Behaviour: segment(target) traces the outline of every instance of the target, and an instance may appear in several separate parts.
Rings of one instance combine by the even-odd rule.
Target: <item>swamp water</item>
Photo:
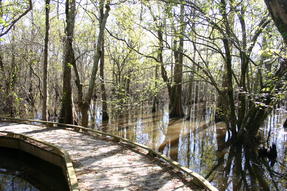
[[[60,168],[53,165],[49,163],[35,157],[31,155],[18,150],[13,149],[9,149],[0,147],[0,191],[64,191],[68,190],[68,186],[65,178]]]
[[[230,190],[238,191],[243,190],[285,190],[287,186],[287,132],[283,129],[282,125],[286,117],[286,109],[279,109],[275,111],[269,116],[264,125],[259,132],[261,139],[251,137],[248,145],[230,142],[230,137],[223,123],[219,123],[215,124],[212,120],[214,113],[213,107],[204,104],[204,105],[193,106],[190,120],[175,120],[169,119],[167,107],[161,112],[152,114],[149,110],[131,110],[123,115],[119,115],[115,117],[106,124],[100,121],[101,115],[97,115],[95,128],[111,133],[148,146],[163,153],[206,178],[221,191]],[[260,148],[264,147],[268,149],[274,143],[277,147],[277,157],[274,166],[267,157],[258,157],[256,154]]]

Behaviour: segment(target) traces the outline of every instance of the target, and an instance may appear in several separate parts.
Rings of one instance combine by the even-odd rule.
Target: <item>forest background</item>
[[[268,114],[284,100],[286,95],[286,51],[284,42],[286,42],[286,3],[279,0],[256,1],[250,0],[220,0],[216,1],[204,0],[197,1],[185,0],[171,0],[145,1],[119,0],[115,1],[105,0],[93,1],[83,0],[79,1],[73,0],[60,1],[0,0],[1,21],[0,68],[1,72],[0,93],[1,103],[0,112],[12,116],[32,116],[46,120],[58,120],[65,123],[76,123],[88,127],[89,119],[94,120],[96,106],[101,108],[103,121],[114,115],[141,105],[151,105],[151,111],[155,112],[165,104],[169,103],[170,117],[180,118],[189,117],[191,104],[208,101],[215,105],[214,121],[225,121],[231,131],[241,136],[247,133],[255,135]]]

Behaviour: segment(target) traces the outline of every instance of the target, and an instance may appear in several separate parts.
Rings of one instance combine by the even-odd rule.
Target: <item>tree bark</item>
[[[184,20],[184,6],[182,3],[180,6],[180,29],[179,46],[177,50],[175,50],[174,55],[175,59],[174,76],[174,84],[172,88],[172,95],[170,101],[170,114],[169,116],[173,118],[180,118],[184,117],[184,114],[182,104],[182,90],[183,62],[183,54],[184,38],[183,40],[185,27]]]
[[[287,1],[285,0],[265,0],[265,2],[274,22],[282,36],[285,44],[287,45],[287,11],[286,13],[287,7]]]
[[[104,56],[104,40],[103,38],[102,49],[102,53],[100,61],[100,70],[101,84],[102,100],[102,120],[104,121],[108,121],[109,118],[107,110],[107,98],[105,85],[104,68],[105,61]]]
[[[11,52],[11,63],[9,75],[7,80],[6,91],[5,93],[7,97],[6,98],[7,100],[4,109],[8,113],[10,114],[10,118],[11,117],[15,116],[16,112],[14,100],[15,99],[14,95],[16,82],[17,82],[18,70],[16,62],[15,41],[15,35],[14,33],[15,27],[13,27],[12,32]]]
[[[157,26],[157,30],[158,46],[158,51],[156,60],[160,65],[160,71],[161,77],[166,85],[167,87],[169,99],[170,101],[172,97],[172,88],[171,83],[164,65],[163,58],[164,38],[163,40],[163,30],[164,24],[159,21],[158,20],[156,16],[154,14],[150,6],[149,7],[150,13],[153,19]]]
[[[4,74],[4,68],[2,50],[2,44],[0,41],[0,69],[2,73],[3,71],[3,76]],[[0,0],[0,17],[3,18],[3,9],[2,0]]]
[[[62,123],[73,124],[73,118],[72,97],[71,75],[71,67],[75,62],[74,52],[73,47],[73,40],[74,28],[75,20],[76,8],[76,4],[75,0],[66,0],[65,13],[66,11],[66,27],[65,32],[66,36],[64,40],[64,52],[63,73],[63,87],[62,104],[60,117],[59,121]]]
[[[158,99],[158,95],[155,95],[153,98],[153,102],[152,111],[153,113],[157,111],[158,109],[159,100]],[[158,65],[155,66],[155,70],[154,73],[155,71],[154,78],[155,76],[155,81],[154,84],[156,89],[158,85],[157,81],[158,79]]]
[[[100,27],[98,37],[96,42],[94,45],[95,49],[95,53],[94,55],[92,71],[91,76],[89,81],[89,85],[87,94],[84,97],[83,88],[83,87],[80,81],[80,78],[79,73],[77,69],[76,63],[73,63],[73,66],[76,78],[76,84],[78,91],[78,102],[82,116],[81,123],[81,125],[87,127],[88,125],[88,121],[89,117],[88,113],[90,105],[90,103],[94,94],[94,91],[96,76],[98,69],[99,62],[103,54],[103,47],[104,33],[105,27],[109,13],[110,10],[109,1],[107,2],[105,6],[104,5],[104,0],[101,0],[100,5],[100,21],[99,19]],[[104,10],[104,6],[105,8],[105,13]]]
[[[44,53],[43,72],[43,95],[42,116],[42,120],[47,120],[47,109],[48,91],[48,87],[47,89],[48,83],[48,52],[49,34],[49,27],[50,29],[49,20],[50,4],[50,0],[46,0],[45,3],[45,15],[46,13],[45,22],[45,32]]]

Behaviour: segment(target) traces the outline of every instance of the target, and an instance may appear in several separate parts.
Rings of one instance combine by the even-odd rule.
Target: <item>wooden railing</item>
[[[208,181],[200,175],[187,168],[182,166],[177,162],[170,159],[165,155],[156,151],[155,151],[148,147],[144,145],[134,142],[131,141],[122,137],[114,135],[104,132],[97,130],[84,127],[76,125],[66,124],[54,122],[37,120],[25,119],[14,118],[6,117],[0,117],[0,121],[14,122],[19,123],[26,123],[35,125],[39,125],[43,124],[48,127],[55,127],[53,128],[61,127],[66,128],[85,134],[93,136],[101,136],[106,138],[110,138],[110,140],[123,143],[131,147],[137,147],[143,149],[147,151],[148,155],[159,158],[160,160],[165,162],[167,163],[191,179],[190,181],[195,184],[206,190],[213,191],[218,191],[218,189],[216,188]]]

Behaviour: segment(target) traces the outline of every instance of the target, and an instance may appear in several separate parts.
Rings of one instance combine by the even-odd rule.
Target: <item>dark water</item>
[[[152,114],[150,110],[141,109],[131,110],[125,114],[117,115],[107,124],[101,122],[99,112],[96,120],[96,128],[127,138],[131,140],[148,146],[154,149],[162,152],[178,162],[182,165],[187,167],[207,178],[214,185],[222,191],[227,190],[285,190],[287,186],[287,133],[282,126],[283,122],[287,116],[286,110],[283,108],[276,110],[270,115],[258,133],[259,137],[249,137],[248,144],[242,144],[238,142],[230,142],[230,136],[226,131],[226,126],[222,123],[215,124],[212,120],[214,114],[212,105],[205,104],[193,106],[190,120],[169,120],[167,108],[160,112]],[[268,149],[274,143],[277,149],[277,157],[274,166],[267,157],[257,157],[258,150],[264,147]]]
[[[17,190],[30,191],[38,191],[38,189],[36,188],[24,179],[20,178],[19,175],[21,175],[21,172],[17,171],[13,171],[6,169],[0,169],[0,190],[3,191],[12,191]]]
[[[31,155],[17,150],[4,148],[0,148],[0,191],[64,191],[68,190],[67,183],[61,169],[47,162],[41,160]]]

